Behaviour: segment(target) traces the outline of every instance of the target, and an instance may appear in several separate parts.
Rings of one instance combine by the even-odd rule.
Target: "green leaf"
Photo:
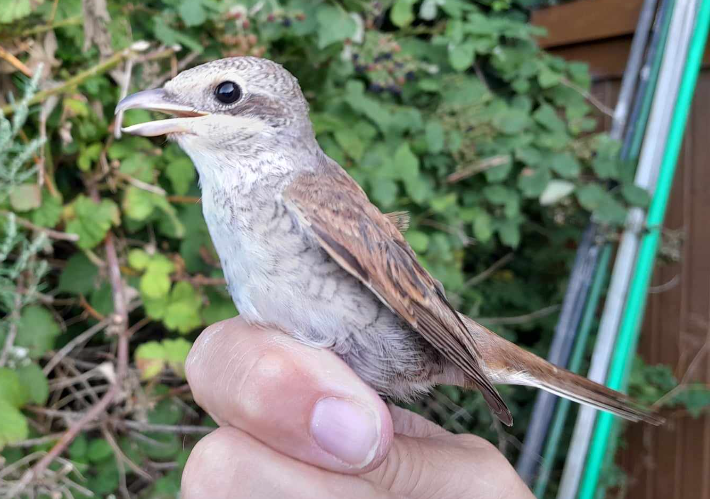
[[[207,19],[207,13],[204,8],[202,2],[199,0],[182,0],[177,9],[179,14],[185,25],[189,27],[202,25]]]
[[[0,4],[0,23],[10,23],[28,16],[32,11],[31,3],[30,0],[3,0]],[[0,447],[2,447],[1,442]]]
[[[0,449],[9,444],[21,441],[28,438],[29,432],[27,421],[23,414],[14,406],[0,398]]]
[[[38,184],[32,183],[30,184],[22,184],[11,189],[9,198],[10,204],[15,211],[20,212],[24,212],[35,209],[41,206],[42,201],[42,197]]]
[[[134,249],[128,252],[128,260],[129,266],[137,270],[145,270],[148,266],[151,261],[151,256],[142,249]]]
[[[488,186],[482,191],[486,199],[493,204],[502,205],[506,204],[510,198],[515,196],[515,193],[509,189],[506,188],[501,185],[496,184]]]
[[[575,156],[568,152],[564,152],[562,153],[554,153],[549,161],[549,166],[557,173],[561,176],[567,178],[573,178],[578,176],[581,170],[581,165]]]
[[[29,402],[38,405],[44,405],[48,399],[49,393],[49,386],[47,378],[38,364],[33,362],[16,369],[21,384],[24,392],[27,396]]]
[[[72,256],[67,262],[60,275],[58,287],[59,291],[77,294],[88,295],[91,291],[95,289],[95,282],[98,275],[98,269],[88,258],[84,253],[80,252]]]
[[[238,312],[231,298],[218,291],[207,289],[205,293],[208,299],[208,305],[202,309],[201,313],[204,324],[208,325],[237,316]]]
[[[354,160],[359,162],[364,154],[366,145],[358,135],[354,133],[352,129],[342,129],[344,130],[339,130],[334,133],[334,137],[336,141],[348,155]]]
[[[443,128],[439,121],[432,120],[427,122],[425,129],[425,136],[429,153],[436,154],[440,153],[443,150],[444,146],[445,137]]]
[[[87,171],[91,168],[92,164],[98,160],[101,154],[103,147],[103,143],[94,143],[86,147],[82,146],[77,163],[77,165],[81,171]]]
[[[651,199],[648,191],[634,184],[624,184],[621,188],[621,192],[625,200],[630,204],[634,206],[645,208],[649,206]]]
[[[135,220],[142,221],[147,219],[153,212],[155,208],[154,198],[158,196],[157,194],[144,190],[134,186],[130,186],[125,192],[123,203],[123,209],[126,216]]]
[[[551,179],[551,175],[548,169],[543,167],[539,167],[535,169],[525,168],[520,174],[518,178],[518,186],[521,190],[524,196],[530,198],[538,198],[544,191]]]
[[[414,230],[410,230],[405,233],[405,238],[409,243],[413,250],[417,253],[422,253],[426,252],[429,246],[429,236],[425,233],[420,231]]]
[[[90,440],[86,455],[90,462],[97,463],[106,460],[113,456],[113,451],[111,446],[105,439],[98,438]]]
[[[543,89],[547,89],[557,85],[560,83],[562,76],[558,73],[553,71],[546,67],[539,72],[538,77],[538,82]]]
[[[201,298],[191,284],[185,281],[181,281],[174,285],[170,297],[170,301],[166,309],[163,321],[167,328],[185,334],[202,325],[202,319],[200,315],[200,309],[202,305]]]
[[[29,215],[30,220],[37,226],[50,228],[55,227],[61,218],[62,212],[62,204],[61,200],[51,195],[47,189],[42,190],[41,205],[32,211]]]
[[[192,51],[199,53],[202,53],[204,49],[200,41],[195,39],[179,30],[174,29],[168,25],[166,19],[160,16],[153,17],[154,27],[153,31],[156,38],[166,45],[171,46],[177,44],[187,47]]]
[[[192,343],[182,338],[178,338],[174,340],[168,339],[162,341],[166,354],[167,365],[179,376],[183,378],[185,377],[185,362],[192,346]]]
[[[396,0],[390,12],[390,19],[394,25],[401,28],[410,25],[415,18],[413,10],[413,7],[417,0]]]
[[[507,219],[498,226],[497,230],[502,243],[514,249],[519,246],[521,235],[519,222],[515,220]]]
[[[475,58],[475,46],[471,43],[465,43],[451,47],[448,52],[449,62],[454,70],[458,71],[464,71],[471,67]]]
[[[475,237],[479,242],[484,243],[488,242],[491,238],[493,234],[493,226],[491,217],[485,210],[479,210],[475,216],[473,224],[473,233]]]
[[[566,131],[567,127],[566,123],[558,116],[553,107],[547,104],[542,104],[533,115],[536,122],[545,127],[551,131]]]
[[[75,461],[82,460],[85,458],[88,450],[88,442],[85,433],[79,433],[72,443],[70,445],[68,449],[69,455],[71,459]]]
[[[400,178],[404,179],[417,177],[419,173],[419,160],[417,156],[413,154],[408,143],[404,141],[398,148],[395,153],[393,161],[393,164]]]
[[[27,348],[30,357],[35,359],[40,357],[49,350],[53,348],[56,337],[60,334],[61,330],[50,312],[41,306],[32,305],[23,308],[17,328],[17,335],[14,346]]]
[[[581,206],[589,211],[593,211],[603,204],[609,201],[611,198],[607,191],[597,184],[587,184],[577,189],[576,196]]]
[[[353,36],[356,32],[357,26],[352,17],[341,7],[340,8],[330,5],[321,5],[318,9],[316,14],[319,27],[318,34],[318,48],[322,49],[334,43],[342,41]]]
[[[155,341],[149,341],[139,345],[134,354],[134,360],[143,380],[151,379],[158,375],[163,369],[166,363],[167,357],[167,353],[163,345]]]
[[[19,408],[26,404],[28,400],[28,396],[22,384],[18,373],[8,368],[0,368],[0,401],[4,402],[16,408]]]
[[[148,299],[157,299],[168,295],[171,287],[171,280],[169,274],[162,272],[148,269],[149,270],[142,275],[140,282],[140,289],[142,296]]]
[[[186,195],[190,187],[194,183],[196,176],[195,168],[193,166],[189,158],[183,157],[170,161],[166,168],[165,173],[172,185],[176,195]]]
[[[75,218],[69,221],[66,228],[67,232],[77,234],[79,237],[78,246],[83,249],[91,249],[101,242],[112,225],[119,225],[120,221],[120,215],[117,205],[111,200],[107,199],[103,199],[100,203],[96,203],[84,195],[79,195],[73,204],[74,214]]]
[[[520,133],[531,125],[532,121],[527,113],[519,109],[511,108],[503,110],[502,112],[496,114],[493,119],[493,125],[502,132],[509,135]]]
[[[155,179],[154,165],[156,156],[150,156],[146,154],[139,153],[135,153],[122,160],[121,159],[119,171],[123,174],[147,183],[153,183]]]
[[[601,222],[616,225],[622,225],[626,222],[627,211],[622,204],[612,197],[608,195],[608,199],[594,210],[594,218]]]

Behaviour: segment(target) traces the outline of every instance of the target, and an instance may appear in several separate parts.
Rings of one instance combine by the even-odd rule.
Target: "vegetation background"
[[[182,367],[193,340],[210,323],[236,315],[202,218],[196,172],[175,144],[134,137],[115,137],[114,106],[125,93],[158,86],[187,66],[226,56],[257,55],[277,60],[298,77],[309,100],[318,138],[325,151],[349,171],[383,211],[408,210],[413,218],[406,236],[426,267],[443,282],[456,308],[544,357],[547,350],[579,237],[590,216],[605,226],[605,237],[615,239],[629,205],[646,205],[648,194],[630,184],[634,166],[617,161],[618,144],[596,131],[599,114],[611,112],[589,95],[590,79],[586,66],[552,57],[539,49],[534,38],[544,33],[527,23],[531,0],[260,1],[207,0],[0,0],[0,313],[0,497],[24,494],[42,497],[176,497],[182,468],[193,444],[215,424],[193,403]],[[526,427],[534,392],[505,386],[502,391],[516,417],[516,426],[504,430],[490,415],[479,396],[444,387],[414,408],[454,431],[471,431],[495,441],[509,458],[514,459]],[[666,368],[639,365],[634,374],[633,393],[645,401],[654,401],[676,384]],[[667,402],[698,410],[703,401],[683,399],[684,391]],[[151,119],[147,112],[130,111],[123,125]]]

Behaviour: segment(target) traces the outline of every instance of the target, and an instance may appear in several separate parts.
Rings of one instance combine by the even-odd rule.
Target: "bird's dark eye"
[[[241,97],[242,93],[240,87],[235,83],[230,81],[226,81],[221,83],[217,86],[215,91],[215,95],[218,101],[224,104],[231,104],[237,101]]]

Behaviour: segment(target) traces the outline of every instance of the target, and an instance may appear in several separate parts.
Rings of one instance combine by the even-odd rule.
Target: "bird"
[[[309,115],[309,105],[296,78],[280,64],[260,57],[232,57],[209,62],[181,72],[159,88],[137,92],[120,100],[115,113],[136,109],[158,111],[174,117],[135,124],[123,129],[125,133],[148,137],[165,136],[176,143],[191,159],[198,173],[204,218],[225,275],[228,290],[240,314],[248,323],[277,329],[311,347],[328,349],[340,357],[360,378],[387,400],[409,402],[427,393],[438,384],[445,384],[479,390],[493,415],[510,427],[514,417],[495,386],[501,384],[528,385],[629,419],[659,425],[663,419],[626,396],[548,362],[509,341],[454,309],[441,284],[422,265],[402,234],[409,222],[405,213],[383,214],[350,175],[319,147]]]

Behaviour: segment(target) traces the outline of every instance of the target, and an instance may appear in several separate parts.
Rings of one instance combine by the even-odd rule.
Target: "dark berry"
[[[288,18],[284,18],[282,21],[282,25],[285,27],[289,27],[293,24],[292,23],[291,19]]]
[[[395,85],[390,85],[388,88],[388,90],[392,93],[396,95],[400,95],[402,92],[401,88]]]
[[[381,57],[384,60],[390,60],[392,57],[392,53],[388,52],[385,53],[381,55]]]
[[[403,67],[403,63],[398,61],[397,60],[394,64],[396,69],[397,67],[398,69]]]
[[[383,88],[380,84],[374,83],[373,83],[369,85],[369,90],[375,93],[380,93],[383,89]]]
[[[359,59],[360,55],[361,54],[355,53],[352,54],[352,58],[355,62],[356,61]]]
[[[415,73],[412,71],[408,71],[405,76],[408,81],[411,81],[415,79]]]
[[[363,73],[366,69],[365,65],[357,64],[355,66],[355,71],[359,73]]]

